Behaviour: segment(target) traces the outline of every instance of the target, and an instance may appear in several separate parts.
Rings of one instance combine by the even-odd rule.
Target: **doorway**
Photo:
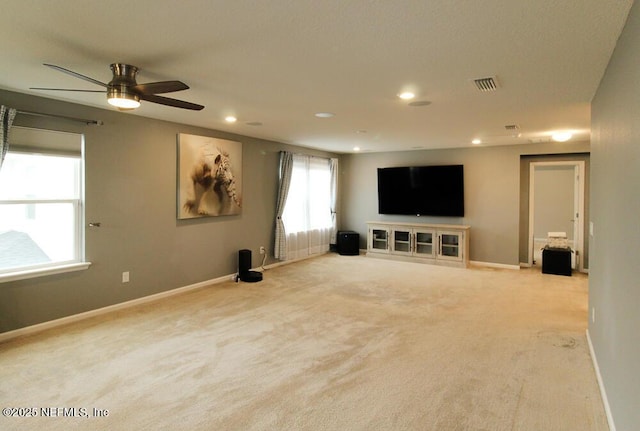
[[[532,266],[540,266],[542,262],[542,249],[547,242],[548,232],[560,232],[566,234],[567,241],[572,250],[572,269],[582,272],[586,272],[583,258],[584,250],[585,174],[585,161],[549,161],[547,162],[534,162],[530,163],[529,188],[529,223],[528,246],[528,264]]]

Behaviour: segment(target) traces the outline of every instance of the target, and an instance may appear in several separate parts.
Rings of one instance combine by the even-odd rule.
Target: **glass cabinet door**
[[[434,256],[435,252],[434,243],[434,237],[435,235],[433,231],[418,231],[416,230],[414,234],[415,238],[415,247],[414,252],[416,255],[427,256]]]
[[[462,260],[461,250],[461,246],[462,234],[452,232],[450,233],[444,232],[439,233],[440,248],[438,256],[442,258],[448,258],[454,260]]]
[[[370,236],[371,242],[369,245],[370,249],[377,251],[388,251],[388,244],[389,240],[388,236],[388,230],[379,228],[372,228]]]
[[[393,251],[403,253],[411,253],[412,250],[411,245],[411,231],[407,230],[397,230],[393,229]]]

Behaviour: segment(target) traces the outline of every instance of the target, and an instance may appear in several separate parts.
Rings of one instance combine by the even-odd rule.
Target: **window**
[[[283,215],[283,219],[287,234],[323,229],[330,229],[332,225],[331,212],[331,179],[330,164],[328,159],[318,158],[299,155],[294,155],[291,182]]]
[[[0,170],[0,277],[9,273],[26,272],[37,270],[48,270],[82,262],[83,258],[82,252],[83,248],[82,161],[78,146],[78,152],[56,151],[44,143],[37,148],[33,146],[33,138],[21,142],[31,142],[31,145],[18,145],[21,141],[12,139],[12,144]],[[40,139],[47,136],[45,132],[55,134],[60,132],[39,131],[29,136]],[[81,135],[72,135],[81,143]],[[15,135],[22,136],[24,132],[20,132]]]
[[[282,189],[288,190],[284,208],[277,209],[281,215],[281,223],[276,223],[276,257],[283,260],[302,258],[310,255],[328,251],[335,225],[336,214],[335,209],[336,200],[337,160],[288,153],[282,152],[281,157],[282,166],[290,166],[290,174],[284,173],[280,184],[289,184]]]

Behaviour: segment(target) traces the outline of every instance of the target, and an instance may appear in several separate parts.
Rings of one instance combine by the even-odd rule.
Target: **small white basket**
[[[568,243],[566,232],[548,232],[548,236],[547,245],[550,248],[569,248]]]

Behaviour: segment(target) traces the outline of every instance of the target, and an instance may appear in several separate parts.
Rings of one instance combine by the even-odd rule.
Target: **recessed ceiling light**
[[[473,139],[471,142],[472,144],[477,145],[481,144],[483,142],[479,139]]]
[[[353,148],[353,151],[357,151],[356,152],[360,151],[360,147],[357,146]]]
[[[571,139],[573,135],[572,134],[571,132],[565,132],[557,132],[553,134],[552,135],[552,139],[557,142],[565,142]]]
[[[226,122],[231,123],[235,123],[237,120],[237,118],[233,116],[226,116],[225,119]]]
[[[329,118],[334,117],[335,114],[328,112],[317,112],[319,113],[315,113],[315,116],[319,118]]]
[[[414,98],[415,96],[415,94],[407,91],[408,92],[403,92],[398,95],[398,97],[404,100],[409,100]]]

